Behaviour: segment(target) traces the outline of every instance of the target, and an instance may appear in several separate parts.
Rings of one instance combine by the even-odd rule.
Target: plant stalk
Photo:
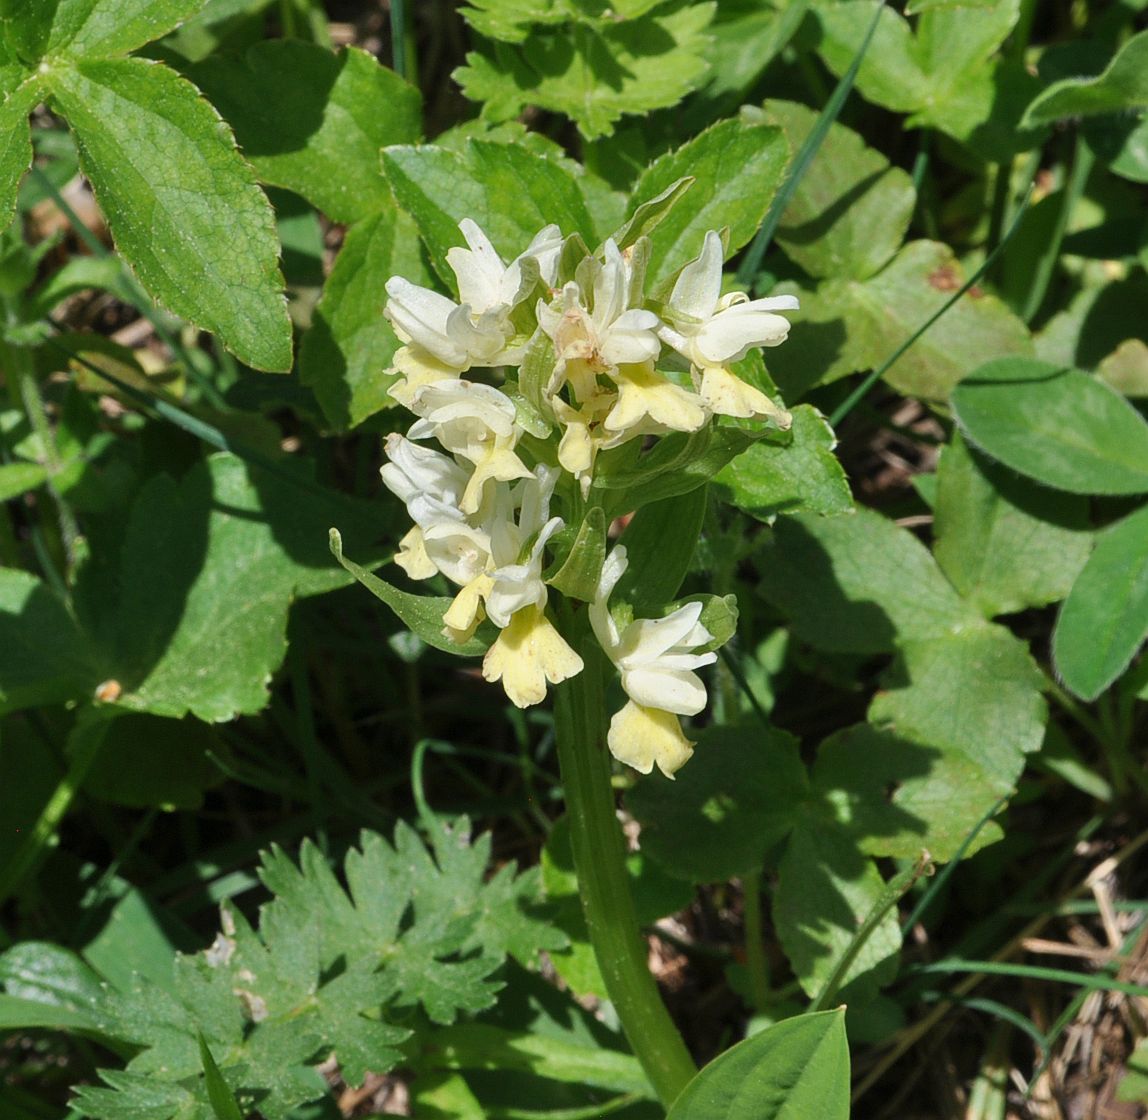
[[[575,868],[588,931],[607,990],[631,1046],[661,1101],[668,1108],[697,1070],[668,1012],[647,965],[647,949],[640,932],[626,867],[624,841],[616,814],[606,736],[603,657],[593,640],[576,641],[568,626],[566,636],[584,657],[584,671],[556,688],[555,720],[558,755],[565,792]]]

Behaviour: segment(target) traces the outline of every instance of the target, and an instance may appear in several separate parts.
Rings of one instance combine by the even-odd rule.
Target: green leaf
[[[828,518],[806,515],[780,517],[762,551],[761,568],[770,575],[759,589],[792,619],[794,632],[822,650],[868,653],[891,652],[901,642],[942,637],[984,623],[976,611],[959,597],[940,572],[926,549],[913,535],[871,510],[859,509],[854,513]]]
[[[35,576],[17,569],[0,568],[0,710],[9,711],[90,696],[102,678],[98,657],[68,609]]]
[[[978,1],[973,15],[955,6],[935,4],[921,14],[914,33],[906,19],[890,7],[883,13],[872,44],[861,65],[855,86],[865,98],[896,112],[913,114],[907,122],[910,127],[932,126],[958,139],[980,158],[1000,162],[1036,143],[1038,134],[1021,127],[1021,117],[1040,85],[1019,62],[992,57],[1012,29],[1019,15],[1019,0],[997,0],[983,4]],[[831,0],[814,5],[822,34],[817,48],[833,73],[843,74],[856,54],[880,0]]]
[[[703,31],[715,12],[713,3],[683,3],[679,0],[636,20],[607,21],[597,27],[581,24],[553,31],[536,29],[519,45],[497,42],[466,55],[466,65],[452,74],[468,98],[483,102],[482,115],[490,120],[510,120],[530,105],[571,116],[585,139],[611,135],[616,121],[625,114],[638,114],[674,105],[700,84],[707,72]]]
[[[790,258],[813,276],[864,279],[878,271],[901,246],[917,200],[911,177],[874,149],[868,147],[856,132],[835,123],[824,138],[819,152],[799,182],[785,210],[775,238]],[[817,122],[818,113],[798,103],[769,100],[763,106],[765,122],[781,126],[792,150],[796,152]]]
[[[1148,506],[1144,506],[1097,535],[1096,547],[1062,607],[1053,636],[1053,656],[1057,671],[1069,689],[1084,700],[1095,700],[1127,667],[1148,634],[1148,568],[1144,562],[1148,552]]]
[[[700,733],[691,763],[679,772],[674,782],[640,780],[626,797],[627,807],[642,824],[642,847],[669,875],[699,883],[721,882],[733,876],[761,873],[768,852],[808,815],[808,783],[795,738],[778,729],[763,730],[757,723],[736,727],[710,727]]]
[[[1148,491],[1148,424],[1125,399],[1100,381],[1081,372],[1030,359],[1011,358],[990,362],[973,371],[952,393],[952,406],[968,440],[1006,465],[1046,485],[1081,494],[1134,494]]]
[[[233,1094],[218,1067],[201,1030],[197,1036],[207,1095],[216,1120],[243,1120],[242,1114]]]
[[[390,195],[379,168],[379,150],[385,146],[414,142],[421,132],[421,100],[418,90],[363,51],[350,46],[337,54],[297,38],[257,42],[240,58],[217,55],[190,69],[188,76],[203,90],[233,128],[240,147],[262,181],[295,191],[337,222],[349,223],[392,206]]]
[[[620,541],[627,549],[628,566],[616,591],[619,600],[629,602],[638,614],[661,609],[676,596],[687,573],[702,531],[707,499],[705,487],[699,487],[687,493],[642,506],[628,523]]]
[[[1099,116],[1086,119],[1082,127],[1083,135],[1088,146],[1115,174],[1138,183],[1148,183],[1148,115],[1142,114],[1136,116]]]
[[[382,315],[387,278],[398,275],[423,286],[433,286],[434,281],[424,264],[416,229],[408,216],[393,209],[366,218],[348,230],[315,312],[310,330],[304,335],[299,361],[301,381],[313,389],[327,419],[337,430],[348,430],[393,403],[387,390],[392,379],[385,376],[399,343],[389,323]]]
[[[761,124],[747,124],[735,119],[721,122],[654,162],[643,174],[634,188],[628,211],[631,216],[683,177],[694,176],[695,184],[649,234],[652,249],[651,266],[646,278],[647,289],[652,292],[666,286],[678,270],[700,253],[705,232],[729,227],[728,256],[751,240],[780,184],[789,152],[781,130]]]
[[[574,177],[557,163],[518,146],[471,140],[464,156],[436,147],[390,147],[382,153],[384,172],[398,202],[413,217],[439,275],[451,286],[455,278],[445,260],[448,249],[464,242],[457,225],[466,216],[477,222],[506,261],[523,253],[530,239],[548,223],[557,223],[564,234],[578,233],[593,241],[593,225]]]
[[[317,492],[307,477],[284,468],[287,479],[245,465],[233,456],[222,452],[197,465],[178,482],[158,474],[143,488],[124,520],[116,518],[93,539],[94,562],[83,574],[76,591],[77,612],[104,651],[104,677],[116,680],[123,691],[119,703],[127,709],[178,718],[190,712],[205,721],[222,721],[260,709],[267,703],[269,679],[285,655],[287,611],[294,597],[325,591],[349,582],[328,555],[323,537],[332,520],[339,520],[364,543],[372,538],[378,514],[373,505]]]
[[[101,751],[101,764],[92,770],[85,782],[85,792],[91,796],[129,807],[198,809],[202,806],[205,790],[223,780],[224,774],[208,757],[208,752],[223,753],[223,744],[212,727],[193,719],[174,720],[140,713],[126,713],[108,722]]]
[[[143,0],[125,7],[121,0],[50,0],[46,3],[19,3],[5,6],[5,30],[10,43],[21,53],[29,64],[47,55],[69,58],[100,58],[127,53],[166,34],[203,6],[207,0]]]
[[[667,1120],[740,1120],[749,1116],[757,1120],[847,1120],[849,1115],[850,1067],[843,1009],[804,1015],[775,1024],[732,1047],[708,1064],[686,1087],[668,1112]]]
[[[450,597],[421,596],[402,591],[373,575],[343,555],[341,534],[333,527],[330,531],[330,549],[336,559],[354,578],[388,606],[411,631],[432,647],[461,656],[473,656],[483,653],[488,644],[476,636],[460,646],[443,634],[443,617],[451,602]]]
[[[818,410],[809,405],[798,405],[792,412],[792,444],[783,447],[762,442],[754,444],[735,458],[715,476],[714,483],[722,488],[727,500],[760,520],[771,522],[780,513],[808,512],[829,515],[844,513],[852,508],[853,502],[845,472],[833,452],[837,442],[832,429]]]
[[[773,920],[781,944],[805,993],[815,996],[835,973],[839,961],[850,951],[857,928],[885,895],[885,883],[873,862],[861,855],[850,837],[833,827],[808,819],[797,824],[778,867],[778,881],[773,900]],[[862,1003],[895,977],[901,940],[895,911],[889,911],[854,958],[841,981],[843,985],[859,982],[851,1000]]]
[[[944,304],[965,279],[949,247],[938,242],[918,241],[907,244],[882,272],[864,282],[831,281],[820,290],[824,300],[844,315],[849,364],[858,371],[878,366]],[[1003,354],[1029,355],[1032,342],[1023,323],[999,299],[973,289],[944,315],[885,373],[885,379],[902,394],[942,400],[966,373],[980,364]]]
[[[939,861],[951,860],[981,818],[1012,786],[992,777],[960,750],[943,747],[861,723],[831,736],[820,745],[812,778],[817,797],[844,834],[866,855],[913,859],[926,849]],[[1000,829],[991,824],[980,831],[973,851],[1000,838]]]
[[[71,950],[45,942],[28,940],[17,943],[0,955],[0,982],[9,996],[76,1013],[86,1026],[94,1025],[99,1018],[95,1011],[105,995],[100,977]]]
[[[800,26],[809,7],[808,0],[779,0],[766,4],[756,0],[742,0],[738,4],[726,0],[719,4],[714,23],[706,30],[710,41],[705,55],[711,66],[709,79],[699,95],[712,103],[722,104],[747,90],[790,41]]]
[[[960,594],[989,617],[1046,605],[1067,595],[1093,547],[1086,499],[1040,488],[969,449],[957,431],[950,445],[943,449],[938,466],[934,531],[936,560]]]
[[[8,501],[40,486],[47,478],[47,468],[35,463],[14,462],[0,466],[0,501]]]
[[[42,94],[36,83],[32,82],[22,86],[4,100],[0,100],[0,231],[7,229],[15,214],[18,189],[22,178],[32,161],[33,155],[28,116],[41,99]]]
[[[90,181],[120,251],[149,292],[172,311],[213,332],[243,361],[257,368],[284,371],[291,367],[291,333],[278,266],[278,243],[271,209],[235,148],[230,132],[192,85],[162,65],[139,59],[83,62],[53,69],[47,77],[53,100],[75,132],[82,169]]]
[[[1124,112],[1130,110],[1148,110],[1148,31],[1143,31],[1125,42],[1102,74],[1093,78],[1069,78],[1055,82],[1040,94],[1029,106],[1023,121],[1025,125],[1049,123],[1065,117]]]
[[[558,571],[545,581],[566,596],[592,603],[596,597],[600,576],[606,553],[606,525],[602,507],[594,506],[587,511],[566,557]]]

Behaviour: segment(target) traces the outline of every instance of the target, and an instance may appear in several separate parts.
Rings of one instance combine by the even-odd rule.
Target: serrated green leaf
[[[475,656],[484,652],[488,644],[475,636],[460,646],[444,635],[443,617],[451,602],[450,597],[422,596],[402,591],[385,582],[343,555],[341,534],[333,527],[330,531],[330,548],[337,561],[359,582],[390,608],[406,626],[422,640],[433,647],[460,656]]]
[[[32,82],[22,86],[4,100],[0,100],[0,231],[6,230],[14,218],[18,189],[22,178],[32,161],[33,154],[28,116],[41,99],[42,94],[36,83]]]
[[[586,139],[612,135],[614,123],[624,115],[642,113],[674,105],[700,84],[707,71],[702,33],[713,16],[714,4],[677,2],[637,19],[593,25],[580,24],[552,32],[544,29],[531,32],[518,46],[499,41],[466,56],[466,64],[452,75],[469,99],[483,102],[483,116],[493,120],[510,120],[530,105],[571,116]]]
[[[313,389],[327,419],[338,430],[350,429],[393,403],[387,391],[391,380],[386,373],[399,343],[388,321],[382,316],[386,281],[396,274],[423,286],[433,286],[434,281],[424,264],[416,229],[408,216],[393,209],[365,218],[348,231],[315,311],[311,327],[304,337],[299,360],[301,381]]]
[[[764,443],[754,444],[731,461],[714,479],[729,501],[758,519],[771,523],[779,513],[807,512],[828,515],[843,513],[851,509],[853,502],[845,472],[834,453],[836,438],[825,418],[811,405],[798,405],[792,412],[792,444],[783,447]]]
[[[129,52],[168,33],[203,6],[207,0],[142,0],[126,8],[121,0],[52,0],[51,4],[28,3],[6,6],[5,29],[9,42],[30,64],[46,56],[68,58],[104,58]]]
[[[690,764],[678,773],[674,782],[642,780],[626,795],[627,807],[642,824],[642,847],[669,875],[698,883],[721,882],[733,876],[760,873],[769,848],[781,841],[808,813],[808,782],[794,738],[779,729],[764,730],[757,724],[735,727],[712,727],[701,732]]]
[[[628,213],[633,216],[641,205],[656,198],[681,178],[693,175],[696,183],[650,233],[652,265],[646,279],[648,291],[655,292],[700,251],[706,231],[729,228],[728,256],[752,239],[780,183],[788,156],[788,146],[779,128],[733,120],[722,121],[653,163],[642,175],[632,193]]]
[[[840,124],[832,125],[816,156],[799,182],[785,210],[775,238],[787,255],[813,276],[864,279],[886,264],[902,243],[917,200],[911,177],[865,143],[858,134]],[[816,123],[819,114],[799,103],[769,100],[763,105],[764,121],[781,126],[792,150],[796,152]]]
[[[942,452],[938,467],[934,531],[936,560],[960,594],[989,617],[1055,602],[1067,595],[1093,547],[1085,499],[1058,493],[1032,484],[969,449],[958,432]]]
[[[120,251],[149,292],[172,311],[213,332],[243,361],[257,368],[284,371],[291,367],[291,332],[278,265],[278,240],[270,207],[238,152],[228,129],[192,85],[162,65],[139,59],[79,62],[73,67],[54,67],[46,78],[53,101],[74,129],[83,170],[90,181]]]
[[[1069,78],[1053,83],[1032,102],[1025,114],[1023,123],[1027,125],[1048,123],[1065,117],[1148,110],[1148,30],[1127,39],[1102,74],[1094,78]]]
[[[1123,673],[1148,634],[1148,566],[1144,565],[1148,550],[1148,506],[1144,506],[1099,534],[1095,549],[1061,608],[1053,636],[1053,657],[1059,675],[1072,692],[1086,700],[1093,700]]]
[[[418,90],[363,51],[350,46],[337,54],[294,38],[256,43],[240,58],[217,55],[190,69],[188,76],[202,89],[233,128],[240,147],[262,181],[297,192],[334,220],[345,224],[391,207],[391,198],[377,160],[381,147],[414,142],[421,132],[421,100]]]
[[[857,929],[885,894],[885,883],[873,862],[859,853],[851,837],[831,826],[810,820],[798,822],[778,866],[778,881],[773,900],[773,920],[781,944],[805,993],[815,996],[835,973],[838,963],[851,948]],[[889,911],[856,956],[841,980],[842,985],[855,984],[852,1000],[862,1004],[895,977],[901,940],[895,911]]]
[[[909,127],[932,126],[948,132],[983,160],[1004,161],[1035,143],[1040,134],[1020,127],[1022,114],[1040,84],[1017,62],[992,57],[1018,20],[1019,0],[997,0],[979,5],[972,15],[959,8],[937,5],[922,13],[913,31],[905,18],[890,7],[882,16],[871,46],[857,75],[856,89],[866,98],[895,112],[915,114],[908,120]],[[823,34],[817,48],[834,74],[843,74],[856,54],[880,0],[829,0],[813,5]]]
[[[792,618],[795,633],[823,650],[872,653],[893,651],[899,642],[939,638],[971,626],[984,626],[979,614],[960,598],[938,570],[930,554],[913,535],[871,510],[859,509],[854,513],[828,518],[806,515],[780,517],[763,549],[762,570],[770,573],[760,592]]]
[[[391,147],[383,152],[383,168],[398,203],[413,217],[439,275],[451,286],[456,280],[445,259],[448,249],[464,242],[457,223],[468,217],[477,222],[506,261],[522,253],[533,236],[547,224],[557,223],[564,234],[577,233],[593,241],[593,225],[573,175],[555,162],[516,146],[471,140],[464,156],[436,147]],[[505,204],[513,197],[514,206]]]
[[[775,1024],[732,1047],[702,1069],[673,1103],[666,1120],[736,1120],[752,1116],[756,1120],[847,1120],[849,1114],[850,1068],[843,1009],[804,1015]]]
[[[1011,359],[992,361],[971,372],[953,391],[952,405],[964,433],[973,444],[1010,467],[1046,485],[1081,494],[1136,494],[1148,491],[1148,424],[1125,399],[1094,377],[1033,359]]]

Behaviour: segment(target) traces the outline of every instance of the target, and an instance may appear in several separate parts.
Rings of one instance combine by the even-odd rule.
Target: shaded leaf
[[[18,190],[22,178],[32,161],[33,154],[28,116],[41,99],[42,93],[35,82],[28,82],[5,99],[0,96],[0,232],[7,228],[14,217]]]
[[[1059,493],[1034,485],[971,450],[956,431],[951,444],[943,449],[938,467],[934,531],[936,561],[959,592],[988,617],[1053,603],[1067,595],[1092,549],[1087,503],[1083,498]]]
[[[1093,552],[1062,607],[1053,636],[1053,657],[1058,672],[1066,685],[1080,698],[1092,701],[1123,673],[1148,634],[1148,521],[1148,506],[1144,506],[1099,534]]]
[[[1065,117],[1148,109],[1148,30],[1127,40],[1101,75],[1093,78],[1067,78],[1053,83],[1032,102],[1025,114],[1023,123],[1027,125],[1051,122]]]
[[[337,54],[296,38],[255,43],[241,58],[217,55],[190,69],[189,77],[204,91],[235,131],[236,141],[262,181],[295,191],[336,221],[347,223],[391,207],[390,195],[379,167],[379,150],[385,146],[414,142],[421,132],[421,100],[417,89],[363,51],[350,46]]]

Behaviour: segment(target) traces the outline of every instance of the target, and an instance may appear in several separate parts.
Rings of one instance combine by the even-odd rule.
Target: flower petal
[[[673,671],[660,665],[649,668],[640,668],[622,672],[622,686],[627,695],[637,704],[681,715],[695,715],[704,709],[707,702],[707,694],[705,686],[698,675],[691,671]]]
[[[707,321],[714,313],[720,296],[723,252],[720,235],[711,230],[705,234],[701,255],[682,269],[666,305],[673,317],[681,316],[699,323]]]
[[[482,672],[487,681],[501,681],[508,698],[518,707],[525,708],[544,700],[547,681],[556,684],[573,676],[583,669],[583,661],[546,618],[542,609],[536,606],[528,606],[515,614],[485,655]]]
[[[694,744],[685,738],[678,719],[675,715],[656,709],[644,708],[631,701],[612,717],[606,743],[616,759],[647,775],[655,764],[668,779],[691,757]]]

